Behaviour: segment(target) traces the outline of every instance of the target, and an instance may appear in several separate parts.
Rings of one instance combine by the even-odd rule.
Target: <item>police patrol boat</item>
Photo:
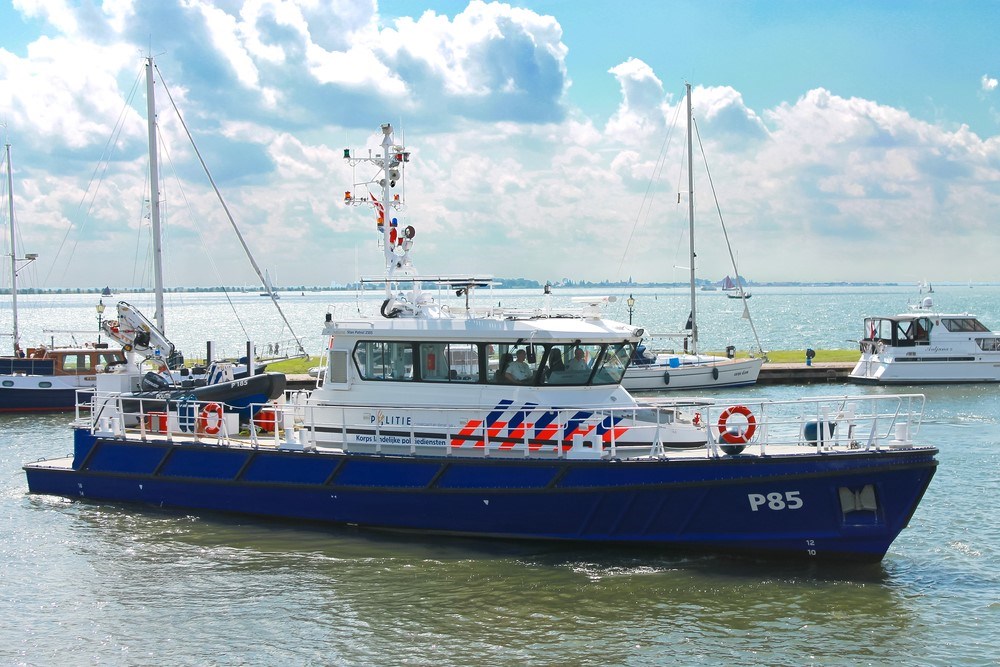
[[[643,330],[601,317],[605,298],[583,299],[571,309],[533,308],[511,309],[477,303],[476,292],[490,285],[489,276],[420,276],[410,260],[418,230],[399,221],[404,207],[403,178],[411,153],[395,142],[391,125],[382,125],[381,151],[362,158],[345,149],[346,161],[375,174],[344,195],[346,204],[374,207],[385,270],[378,299],[367,316],[326,313],[324,331],[329,341],[324,372],[313,391],[290,392],[258,413],[245,430],[202,401],[174,407],[153,423],[142,401],[101,392],[77,413],[72,456],[24,465],[30,492],[104,501],[142,503],[188,510],[218,511],[430,534],[611,543],[809,558],[879,561],[909,520],[935,472],[937,448],[916,443],[924,399],[920,395],[833,397],[796,401],[663,398],[636,400],[620,384]]]

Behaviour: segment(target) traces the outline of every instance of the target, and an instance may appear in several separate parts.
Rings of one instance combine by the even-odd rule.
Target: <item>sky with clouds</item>
[[[1000,2],[844,2],[638,0],[628,3],[552,0],[511,3],[439,0],[157,0],[0,0],[0,121],[12,150],[19,253],[38,252],[31,274],[34,287],[136,286],[149,284],[144,59],[151,52],[164,82],[157,85],[167,284],[189,286],[252,284],[256,279],[171,107],[172,97],[259,264],[285,286],[344,283],[382,270],[372,211],[342,204],[358,174],[343,160],[343,148],[377,148],[380,124],[391,121],[413,155],[405,173],[405,222],[417,228],[413,261],[423,273],[480,273],[537,279],[684,281],[687,263],[687,187],[682,156],[684,84],[691,83],[698,137],[695,193],[699,276],[716,280],[730,272],[719,210],[743,274],[752,281],[1000,281],[1000,39]]]

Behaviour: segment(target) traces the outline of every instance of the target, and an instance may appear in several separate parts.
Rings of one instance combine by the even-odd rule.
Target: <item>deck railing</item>
[[[786,452],[788,447],[817,452],[909,446],[918,433],[924,407],[924,395],[914,394],[820,397],[794,400],[645,398],[637,406],[615,407],[556,408],[499,406],[491,410],[448,408],[387,408],[383,406],[314,405],[308,401],[308,392],[289,392],[282,400],[254,407],[252,419],[241,423],[237,414],[219,402],[171,401],[96,394],[91,402],[77,407],[77,425],[111,437],[194,441],[217,445],[309,450],[329,448],[388,455],[484,456],[563,458],[653,458],[676,456],[680,451],[708,457]]]

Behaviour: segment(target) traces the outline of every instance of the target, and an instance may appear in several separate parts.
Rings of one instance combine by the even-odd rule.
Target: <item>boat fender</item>
[[[748,443],[754,435],[756,428],[756,419],[747,406],[739,405],[728,407],[720,416],[718,423],[719,434],[722,441],[732,444],[741,444]],[[747,428],[742,431],[736,430],[730,431],[727,427],[728,419],[735,414],[739,414],[744,416],[747,421]]]
[[[712,374],[713,380],[718,380],[719,376],[719,371],[717,367],[713,367],[712,370]]]
[[[664,385],[669,385],[670,379],[670,372],[665,370],[663,378]]]
[[[198,434],[214,435],[219,433],[224,418],[223,409],[219,404],[214,402],[205,405],[199,414],[196,429]],[[210,425],[209,420],[213,414],[215,417],[214,421]]]

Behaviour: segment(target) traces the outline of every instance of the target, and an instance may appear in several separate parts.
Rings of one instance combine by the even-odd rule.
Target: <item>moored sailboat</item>
[[[726,356],[699,354],[699,335],[697,312],[694,196],[692,108],[690,83],[686,87],[687,119],[688,200],[688,217],[690,293],[690,314],[683,333],[667,336],[684,338],[683,354],[672,351],[646,351],[643,345],[622,378],[622,386],[633,391],[685,390],[742,386],[756,384],[764,360],[762,351],[759,357],[736,358],[734,354]],[[744,293],[727,275],[722,290],[738,289],[737,297]],[[749,321],[749,310],[743,314]]]

